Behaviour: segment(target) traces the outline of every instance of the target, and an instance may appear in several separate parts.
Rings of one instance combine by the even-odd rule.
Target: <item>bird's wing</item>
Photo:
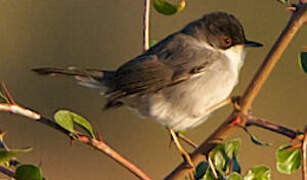
[[[172,86],[192,78],[196,74],[201,73],[204,69],[210,65],[212,53],[211,53],[205,49],[197,49],[198,47],[194,47],[187,43],[180,37],[175,36],[170,39],[166,39],[152,48],[146,53],[124,64],[116,71],[114,79],[116,85],[112,92],[109,93],[109,103],[106,105],[111,107],[123,97],[127,96],[144,94],[147,93],[154,93],[166,87]]]

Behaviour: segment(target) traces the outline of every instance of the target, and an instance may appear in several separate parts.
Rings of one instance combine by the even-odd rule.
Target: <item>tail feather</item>
[[[115,72],[113,71],[108,71],[93,69],[79,69],[74,67],[62,68],[54,68],[44,67],[46,68],[41,68],[31,69],[35,72],[42,75],[53,75],[51,76],[58,75],[71,76],[78,80],[78,84],[79,84],[86,87],[93,88],[98,88],[100,89],[102,94],[106,94],[107,92],[112,91],[112,86],[114,86],[114,83],[112,83]]]
[[[85,70],[81,70],[74,67],[68,67],[67,69],[61,68],[51,68],[47,67],[45,68],[40,68],[32,69],[32,71],[36,72],[42,75],[56,75],[60,74],[60,75],[77,76],[81,76],[86,77],[91,75]],[[99,72],[102,73],[102,71]]]

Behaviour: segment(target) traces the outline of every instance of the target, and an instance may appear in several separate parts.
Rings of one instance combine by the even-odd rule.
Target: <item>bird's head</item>
[[[263,44],[256,42],[247,40],[244,31],[243,27],[239,21],[233,15],[223,12],[214,12],[205,15],[200,19],[191,23],[184,28],[183,31],[199,39],[206,41],[211,47],[225,50],[234,46],[239,45],[243,47],[261,47]]]

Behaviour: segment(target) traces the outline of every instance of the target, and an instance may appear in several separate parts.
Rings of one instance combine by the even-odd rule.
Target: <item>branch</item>
[[[295,139],[300,132],[296,131],[293,130],[275,123],[267,121],[261,118],[254,117],[250,115],[248,115],[245,126],[247,127],[250,126],[256,126],[261,128],[266,129],[270,131],[275,132],[279,134],[283,135],[292,139]]]
[[[10,170],[9,169],[4,167],[5,166],[0,166],[0,172],[4,174],[9,177],[14,178],[15,178],[15,173]]]
[[[302,145],[302,178],[303,180],[307,180],[307,129],[306,127],[305,132]]]
[[[293,38],[296,33],[300,28],[303,24],[307,22],[307,14],[306,12],[307,8],[307,3],[304,4],[297,7],[297,11],[292,14],[292,16],[287,25],[279,37],[266,57],[264,61],[249,85],[242,98],[241,103],[241,112],[246,114],[250,108],[252,103],[270,74],[273,69],[290,42]]]
[[[143,21],[143,51],[145,51],[149,49],[150,48],[149,35],[149,18],[150,12],[149,14],[150,10],[150,0],[144,0],[144,4]]]
[[[147,175],[140,169],[125,158],[118,153],[102,140],[95,139],[88,136],[79,132],[76,132],[78,136],[76,137],[72,137],[71,133],[57,124],[56,122],[37,113],[33,111],[16,104],[1,104],[0,102],[0,111],[4,111],[14,113],[12,114],[17,114],[28,118],[36,120],[36,121],[55,129],[71,138],[80,142],[88,145],[99,151],[104,153],[114,160],[123,167],[130,171],[132,173],[140,179],[145,180],[152,180],[152,178],[151,178]]]
[[[298,5],[297,11],[295,11],[292,15],[287,25],[274,45],[271,50],[266,57],[263,63],[256,74],[248,87],[245,92],[241,100],[241,113],[246,114],[250,108],[252,103],[274,67],[279,60],[282,54],[285,50],[289,43],[293,38],[296,33],[300,28],[303,24],[307,22],[307,3]],[[217,140],[219,141],[225,138],[234,128],[231,122],[235,119],[238,114],[238,111],[234,110],[224,122],[223,124],[219,126],[217,130],[200,145],[191,155],[191,157],[194,163],[197,164],[205,158],[203,154],[207,154],[215,147]],[[171,180],[178,179],[188,173],[194,169],[187,169],[185,163],[181,163],[178,167],[165,178],[167,180]],[[242,124],[244,127],[245,123],[243,120]]]

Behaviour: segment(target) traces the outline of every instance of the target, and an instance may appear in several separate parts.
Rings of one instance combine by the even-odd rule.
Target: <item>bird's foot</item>
[[[180,152],[184,160],[188,166],[188,168],[194,168],[195,167],[190,155],[190,154],[185,151],[184,152]]]
[[[181,133],[179,132],[176,133],[176,134],[179,138],[180,139],[184,141],[186,143],[192,147],[196,149],[198,146],[197,144],[192,141],[192,140]]]
[[[232,99],[231,100],[233,104],[234,109],[238,111],[242,110],[241,109],[240,101],[241,97],[239,96],[234,96],[230,98]]]
[[[176,147],[183,158],[184,160],[187,164],[189,168],[193,168],[195,167],[189,153],[186,152],[180,143],[178,138],[177,135],[177,134],[174,130],[170,129],[169,131],[171,136],[172,141],[176,146]]]

